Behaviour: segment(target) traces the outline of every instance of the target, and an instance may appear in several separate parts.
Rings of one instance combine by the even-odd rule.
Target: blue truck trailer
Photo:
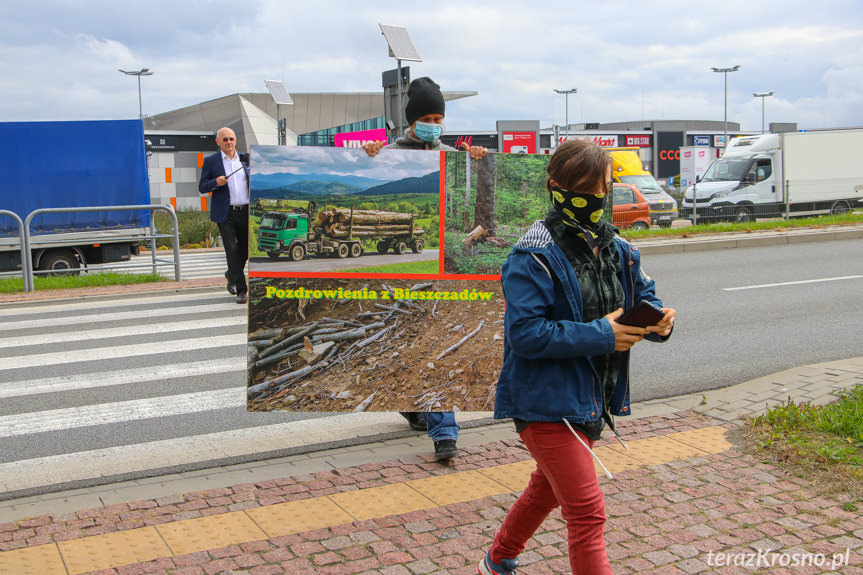
[[[0,187],[0,210],[9,210],[24,220],[35,210],[45,208],[104,207],[150,204],[143,125],[140,120],[106,121],[0,122],[0,131],[7,146],[0,158],[0,171],[3,175]],[[148,210],[117,210],[107,211],[47,213],[34,216],[30,225],[33,269],[72,273],[89,264],[125,261],[138,252],[139,243],[149,234],[150,214]],[[0,214],[0,272],[21,270],[21,249],[18,225],[13,217]]]

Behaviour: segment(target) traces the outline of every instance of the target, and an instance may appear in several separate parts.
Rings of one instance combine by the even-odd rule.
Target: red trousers
[[[532,474],[527,487],[510,510],[493,542],[490,552],[493,563],[505,558],[514,559],[524,550],[527,541],[539,527],[550,512],[559,506],[567,526],[569,558],[572,572],[579,575],[612,575],[604,541],[605,505],[591,454],[576,438],[564,423],[533,422],[520,433],[521,437],[536,462],[537,468]],[[594,443],[578,432],[588,446]]]

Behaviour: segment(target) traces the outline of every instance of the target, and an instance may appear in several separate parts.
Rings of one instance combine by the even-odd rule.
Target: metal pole
[[[577,89],[563,90],[559,90],[555,89],[554,91],[559,94],[565,94],[565,120],[566,124],[565,133],[565,141],[568,140],[569,131],[568,108],[568,98],[569,94],[577,93]]]
[[[765,100],[763,96],[762,99],[762,131],[761,129],[762,136],[765,132]]]
[[[565,137],[568,142],[568,131],[569,127],[568,114],[568,97],[569,93],[568,90],[565,94],[565,118],[566,124]]]
[[[142,102],[141,79],[141,74],[137,74],[138,87],[139,97],[139,119],[143,120],[142,107]]]
[[[398,108],[397,113],[398,135],[400,138],[404,135],[402,130],[403,126],[402,97],[402,88],[401,65],[401,60],[397,58],[397,73],[398,89],[397,106]]]
[[[762,100],[762,128],[761,133],[764,134],[766,133],[765,128],[765,98],[774,94],[774,92],[770,91],[772,92],[753,93],[753,97],[760,97]]]
[[[730,68],[715,68],[717,67],[710,68],[715,72],[722,72],[724,75],[724,145],[724,149],[727,149],[728,142],[727,137],[728,133],[727,126],[727,73],[736,71],[740,68],[740,64]]]
[[[725,69],[724,74],[724,137],[723,141],[724,143],[724,148],[727,149],[728,140],[727,139],[727,71]]]
[[[32,284],[33,279],[32,275],[29,271],[29,261],[25,254],[29,247],[25,239],[24,224],[20,217],[14,212],[0,208],[0,215],[7,215],[13,218],[17,222],[19,233],[20,253],[22,272],[22,281],[23,291],[33,291]]]

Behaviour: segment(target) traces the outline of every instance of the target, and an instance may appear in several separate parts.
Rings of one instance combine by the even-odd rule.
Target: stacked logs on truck
[[[354,210],[335,208],[318,213],[315,229],[322,231],[330,237],[348,236],[349,231],[353,236],[362,237],[366,236],[370,237],[379,235],[383,232],[395,234],[420,234],[423,230],[413,227],[414,215],[409,213],[401,213],[371,210]]]
[[[289,396],[287,392],[308,386],[310,377],[361,356],[369,350],[376,349],[385,344],[389,345],[401,335],[400,323],[416,321],[414,316],[423,310],[417,303],[406,300],[396,300],[391,305],[375,304],[375,310],[361,313],[352,319],[340,319],[324,318],[290,328],[261,329],[249,336],[249,368],[253,373],[277,364],[282,368],[282,372],[246,389],[249,400],[264,401],[281,398],[285,402],[296,401],[296,395]],[[374,401],[374,392],[357,404],[354,411],[364,411]],[[412,286],[410,291],[422,291],[430,289],[433,284],[426,283]],[[333,399],[351,399],[352,393],[345,391],[333,395]],[[392,289],[382,284],[383,290],[394,293]]]

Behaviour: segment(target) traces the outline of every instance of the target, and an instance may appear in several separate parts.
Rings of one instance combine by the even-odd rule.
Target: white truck
[[[687,188],[680,208],[681,217],[702,222],[723,220],[742,222],[757,218],[796,217],[826,214],[839,214],[863,207],[863,129],[849,129],[746,136],[731,140],[725,153],[713,162],[697,183]],[[693,215],[693,196],[695,211]]]

